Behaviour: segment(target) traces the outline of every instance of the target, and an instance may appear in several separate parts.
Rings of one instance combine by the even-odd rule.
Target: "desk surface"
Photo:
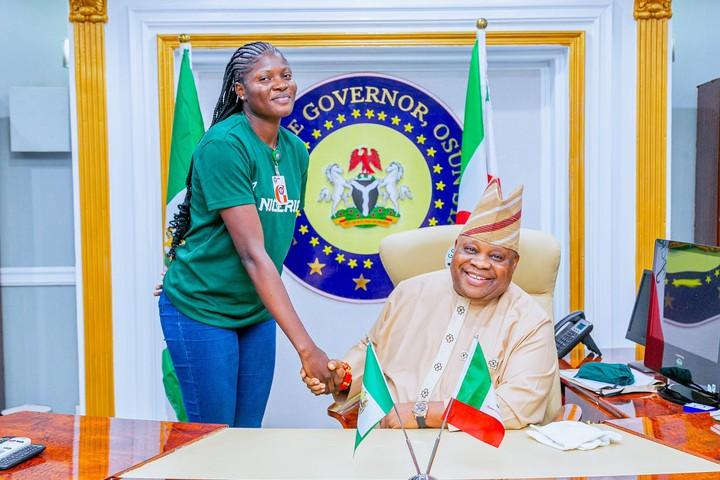
[[[0,471],[0,477],[15,479],[102,479],[168,451],[191,442],[226,426],[217,425],[152,421],[28,412],[22,412],[0,417],[0,433],[4,436],[27,436],[35,443],[44,444],[47,448],[42,454],[6,471]]]
[[[371,433],[353,456],[354,431],[335,429],[223,429],[201,440],[123,474],[122,478],[141,479],[334,479],[407,479],[414,471],[401,430],[378,430]],[[643,475],[643,479],[668,477],[658,475],[673,474],[678,478],[698,478],[717,479],[720,475],[720,464],[688,454],[628,432],[623,433],[621,442],[587,451],[560,451],[542,444],[530,438],[525,431],[507,431],[504,442],[496,449],[461,432],[445,432],[432,471],[437,478],[462,480],[499,478],[514,479],[593,476],[608,478]],[[420,465],[425,467],[438,430],[408,430]],[[698,476],[686,476],[684,472],[703,474]]]
[[[0,418],[0,432],[5,435],[30,436],[34,442],[44,444],[48,447],[42,455],[9,470],[0,472],[0,477],[16,479],[53,479],[60,478],[99,479],[117,475],[124,471],[127,478],[143,478],[126,474],[150,461],[163,461],[163,455],[172,455],[215,438],[219,439],[227,429],[223,426],[36,413],[24,412]],[[614,427],[653,438],[666,445],[698,453],[720,462],[720,437],[706,430],[713,423],[708,414],[686,414],[652,419],[629,419],[612,421]],[[363,457],[374,458],[390,457],[410,465],[403,441],[396,441],[397,431],[376,431],[361,447],[354,460],[351,455],[354,431],[330,430],[319,435],[326,435],[330,445],[320,449],[320,460],[326,459],[331,449],[338,447],[341,451],[340,460],[349,458],[351,468],[356,468]],[[298,449],[297,445],[312,445],[307,441],[322,430],[291,430],[284,433],[296,439],[288,443],[272,438],[278,431],[252,430],[249,435],[271,441],[265,445],[255,440],[244,450],[234,449],[232,453],[217,463],[223,464],[253,457],[251,450],[270,451],[273,459],[282,458],[281,463],[287,466]],[[469,443],[469,447],[480,454],[468,456],[472,462],[486,461],[495,450],[461,433],[445,434],[436,466],[443,463],[442,456],[454,455],[456,442]],[[685,473],[666,476],[642,476],[643,480],[659,479],[706,480],[717,480],[720,464],[708,473]],[[372,446],[384,437],[392,438],[393,449],[403,450],[394,455],[380,443]],[[538,444],[535,448],[542,447],[541,459],[561,453]],[[660,457],[672,457],[681,452],[666,450]],[[430,440],[421,438],[421,449],[428,449]],[[534,466],[528,471],[537,476],[544,471]],[[431,431],[414,431],[411,435],[432,435]],[[691,463],[697,465],[699,458],[691,457]],[[688,439],[692,439],[693,449],[688,449]],[[600,455],[612,453],[609,446]],[[305,458],[296,464],[303,465],[308,462]],[[510,437],[523,432],[509,432]],[[348,462],[342,461],[342,468],[346,468]],[[517,464],[517,455],[513,455],[512,460]],[[344,436],[339,442],[336,435]]]
[[[654,439],[659,442],[678,449],[696,454],[715,461],[720,462],[720,436],[711,430],[712,426],[720,423],[713,420],[709,413],[696,413],[694,414],[686,414],[668,415],[649,418],[632,418],[609,420],[605,422],[623,430],[636,433]]]

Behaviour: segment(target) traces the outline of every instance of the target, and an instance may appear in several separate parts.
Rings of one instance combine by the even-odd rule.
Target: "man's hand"
[[[407,429],[417,429],[418,427],[415,416],[412,412],[414,406],[414,402],[404,402],[396,405],[403,426]],[[396,429],[401,427],[396,412],[392,411],[381,420],[380,425],[381,428],[392,428]]]
[[[333,373],[329,368],[330,361],[324,351],[317,347],[315,347],[306,353],[304,352],[300,357],[302,365],[302,370],[310,377],[317,380],[332,391],[335,387],[333,380]]]
[[[322,382],[317,378],[308,375],[303,367],[300,371],[300,375],[302,380],[314,395],[318,395],[332,393],[338,393],[337,389],[338,389],[344,378],[346,372],[342,365],[342,361],[333,359],[328,362],[327,366],[328,370],[332,372],[330,386]]]
[[[301,379],[312,393],[317,396],[328,393],[330,393],[326,391],[326,384],[321,383],[319,379],[310,377],[308,376],[303,368],[301,368],[300,373]]]

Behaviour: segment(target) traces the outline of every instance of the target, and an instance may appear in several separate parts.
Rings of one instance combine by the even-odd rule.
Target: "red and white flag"
[[[504,438],[505,430],[500,411],[496,398],[491,378],[484,355],[476,337],[472,345],[469,358],[452,399],[447,408],[447,423],[463,431],[488,444],[498,447]]]

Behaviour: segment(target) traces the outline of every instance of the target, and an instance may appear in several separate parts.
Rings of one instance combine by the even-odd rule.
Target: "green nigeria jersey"
[[[236,206],[252,204],[256,206],[262,226],[266,251],[279,272],[291,244],[297,211],[302,210],[309,158],[306,147],[300,139],[284,128],[280,128],[277,149],[280,153],[278,168],[285,181],[288,196],[278,201],[273,183],[275,172],[271,148],[255,135],[245,114],[235,114],[211,127],[201,140],[193,154],[191,226],[183,244],[177,248],[176,255],[168,270],[164,280],[164,291],[176,308],[189,317],[210,325],[232,328],[246,326],[265,320],[270,317],[240,259],[220,214],[221,210]]]

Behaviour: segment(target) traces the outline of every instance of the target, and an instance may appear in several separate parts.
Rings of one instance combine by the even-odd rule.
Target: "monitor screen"
[[[652,270],[644,270],[641,278],[639,287],[634,306],[626,334],[626,339],[630,340],[636,343],[644,346],[646,342],[647,321],[649,312],[650,292],[652,274]]]
[[[646,343],[645,365],[655,370],[665,367],[675,367],[687,370],[692,377],[692,381],[710,392],[717,392],[720,381],[720,248],[665,240],[656,240],[653,268],[654,280],[651,284],[651,301]]]

